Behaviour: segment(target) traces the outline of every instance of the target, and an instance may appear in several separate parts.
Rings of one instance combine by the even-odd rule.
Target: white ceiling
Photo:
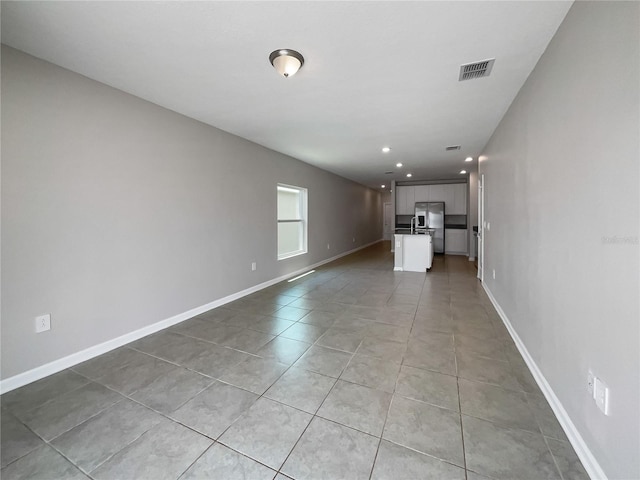
[[[374,188],[393,179],[406,181],[405,172],[413,172],[413,180],[458,177],[466,156],[478,156],[570,8],[570,1],[376,2],[272,2],[268,1],[186,2],[60,2],[56,1],[2,2],[1,42],[157,104]],[[267,59],[271,51],[281,48],[292,48],[302,53],[306,63],[296,76],[286,79],[277,75]],[[490,77],[458,83],[459,65],[496,57]],[[445,152],[445,146],[461,144],[459,152]],[[388,155],[380,152],[385,144],[393,149]],[[395,167],[395,162],[405,163],[401,173]]]

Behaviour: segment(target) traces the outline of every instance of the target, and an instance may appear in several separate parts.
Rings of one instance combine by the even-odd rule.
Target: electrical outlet
[[[495,281],[496,275],[495,269],[494,268],[492,271],[492,277]]]
[[[38,316],[35,319],[35,327],[36,333],[40,333],[51,329],[51,317],[49,313],[44,315]]]
[[[594,380],[595,376],[591,370],[588,370],[587,383],[587,389],[592,398],[594,398]]]
[[[329,251],[330,247],[330,245],[328,242],[327,244],[327,248]]]
[[[602,380],[597,377],[594,377],[594,396],[596,404],[601,411],[606,415],[610,415],[610,391],[608,387]]]
[[[352,239],[353,244],[354,243],[355,243],[356,240],[354,236]]]
[[[252,262],[251,265],[251,269],[252,271],[256,271],[257,269],[257,264],[256,262]]]
[[[487,225],[487,230],[490,230],[490,222],[487,222],[486,227]]]

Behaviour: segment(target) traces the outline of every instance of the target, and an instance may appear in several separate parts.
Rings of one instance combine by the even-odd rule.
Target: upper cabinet
[[[434,202],[443,202],[445,201],[447,185],[429,185],[429,200],[427,201]],[[445,207],[446,209],[446,204]]]
[[[415,195],[413,186],[397,186],[396,189],[396,215],[414,215],[415,207]]]
[[[467,215],[467,184],[451,184],[453,196],[452,201],[449,207],[450,208],[446,208],[446,213],[452,215]]]
[[[396,187],[396,215],[414,215],[415,203],[420,202],[445,202],[445,214],[450,215],[467,215],[467,184],[435,184],[430,185],[400,186]]]
[[[426,202],[430,201],[430,185],[417,185],[411,188],[415,189],[414,190],[414,194],[415,202]]]

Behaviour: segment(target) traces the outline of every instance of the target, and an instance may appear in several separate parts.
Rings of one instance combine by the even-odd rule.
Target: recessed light
[[[386,187],[383,183],[383,185],[381,185],[381,188],[385,188]]]
[[[465,160],[465,162],[471,162],[473,161],[473,157],[467,157]]]
[[[397,169],[398,168],[400,168],[404,165],[403,164],[399,162],[399,163],[396,164]]]
[[[408,177],[412,177],[412,174],[411,173],[407,173],[406,176]]]
[[[460,174],[465,174],[468,172],[466,170],[462,170],[461,169]]]
[[[385,153],[389,153],[391,149],[390,147],[386,146],[382,148],[382,152]]]

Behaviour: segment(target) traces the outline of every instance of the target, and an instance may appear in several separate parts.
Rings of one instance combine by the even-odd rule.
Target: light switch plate
[[[36,333],[40,333],[51,329],[51,314],[45,314],[35,318],[35,327]]]
[[[601,411],[606,415],[610,415],[610,391],[608,387],[602,380],[595,376],[594,381],[594,396],[596,404]]]

